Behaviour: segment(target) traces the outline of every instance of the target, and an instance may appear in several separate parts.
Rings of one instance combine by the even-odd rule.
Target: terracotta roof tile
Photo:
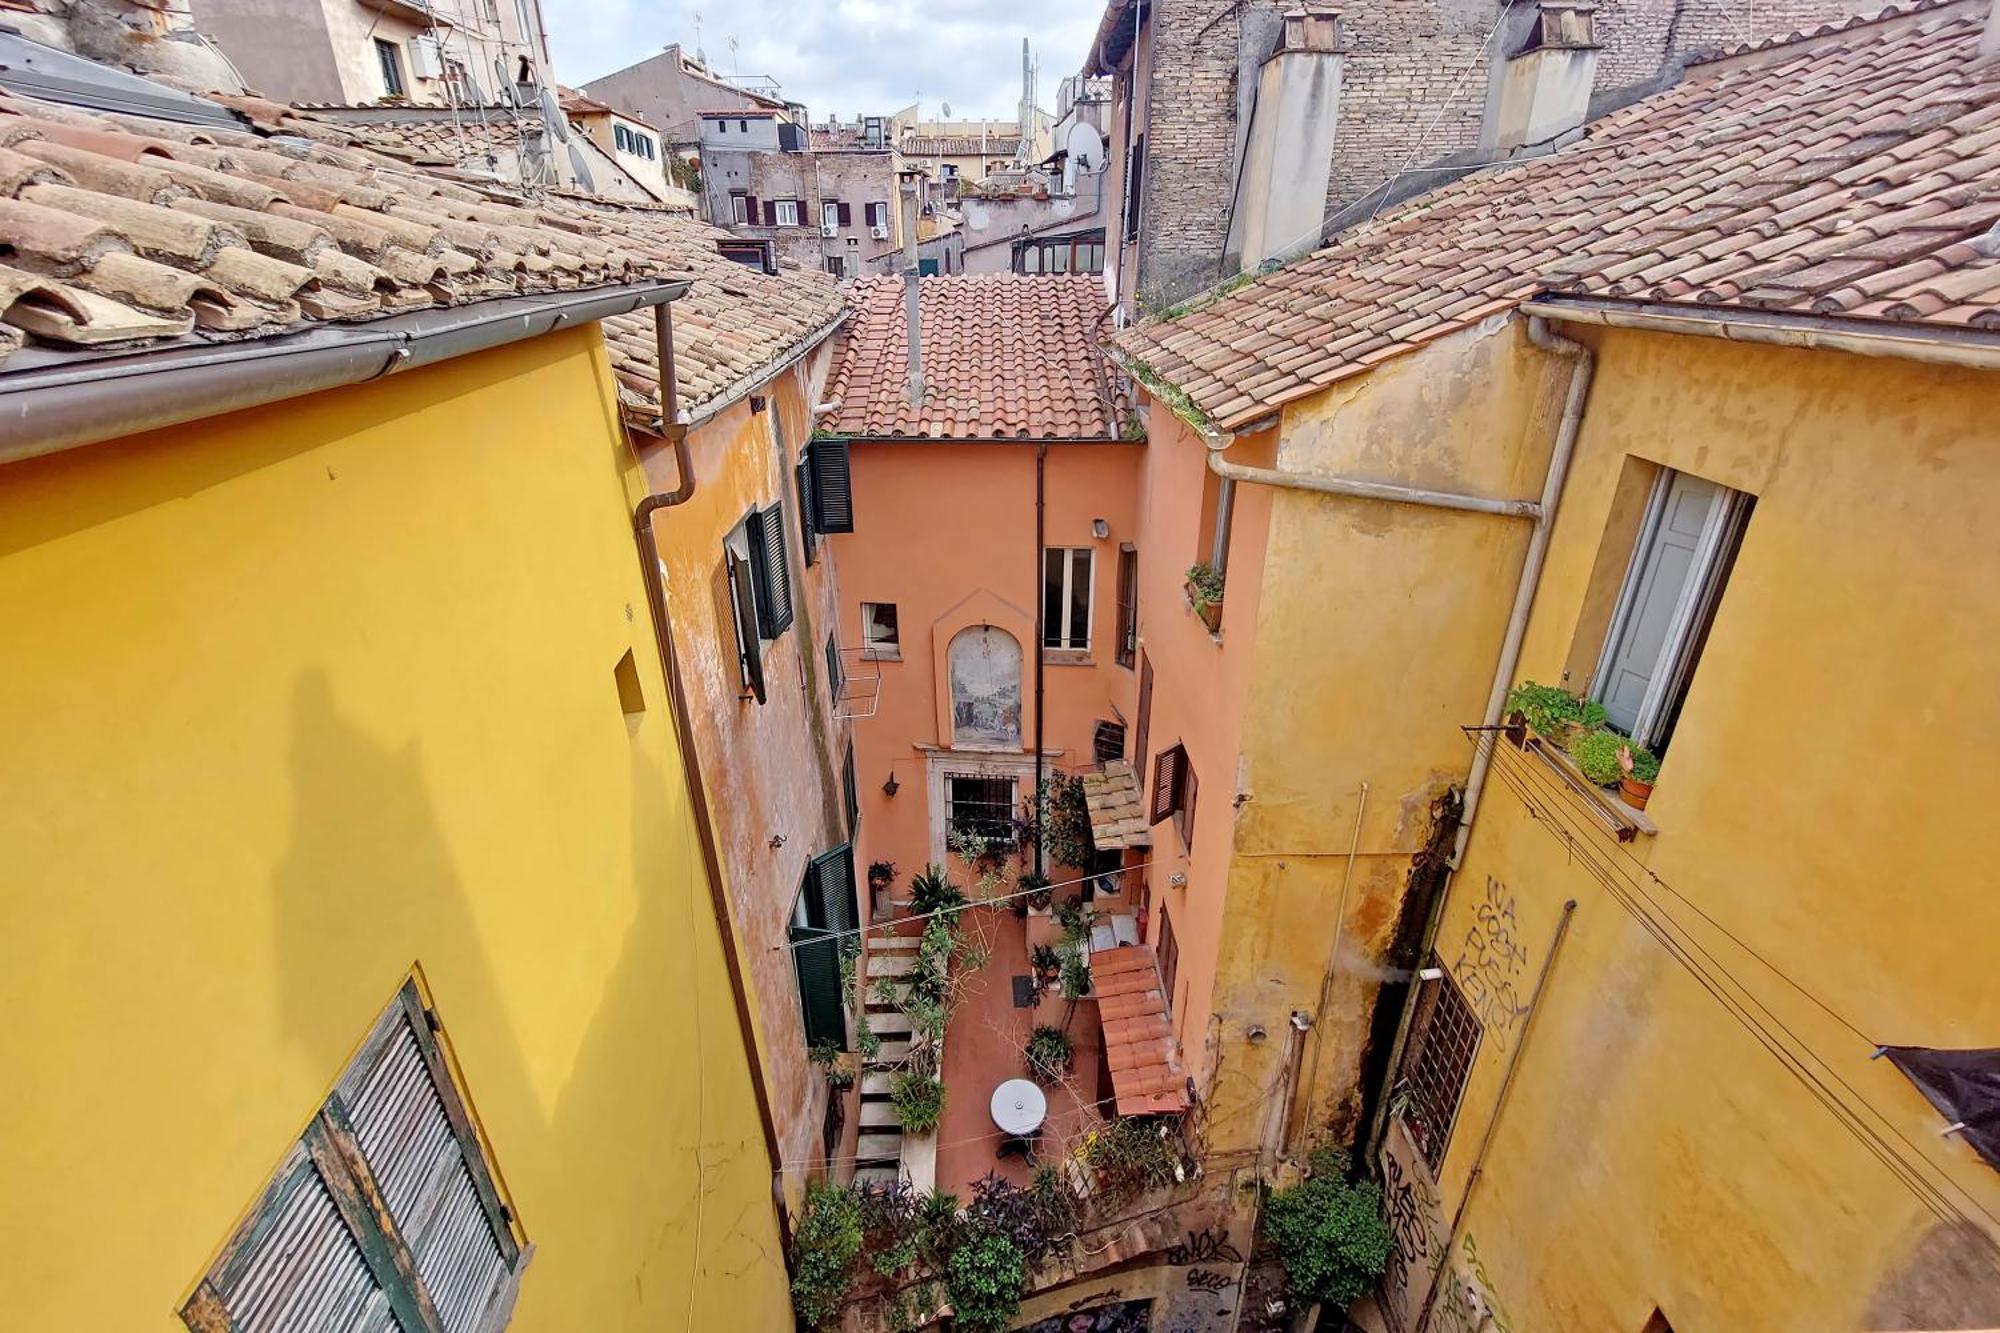
[[[1117,334],[1112,344],[1151,375],[1176,386],[1217,426],[1232,429],[1363,369],[1544,293],[1977,327],[2000,325],[2000,271],[1984,238],[2000,217],[2000,81],[1976,51],[1984,14],[1925,2],[1789,43],[1762,43],[1747,58],[1694,68],[1681,83],[1592,123],[1578,141],[1550,155],[1464,177],[1338,236],[1327,247],[1182,314]]]
[[[1101,773],[1086,773],[1082,780],[1093,845],[1100,851],[1150,847],[1150,826],[1142,801],[1139,782],[1133,765],[1115,760],[1105,765]]]
[[[727,235],[668,208],[520,194],[378,153],[374,129],[320,122],[305,112],[259,102],[258,119],[282,133],[280,138],[156,123],[0,95],[0,346],[0,363],[29,339],[54,347],[95,347],[189,336],[239,338],[280,332],[310,321],[364,321],[428,306],[686,276],[693,284],[673,310],[683,404],[692,412],[830,331],[846,312],[838,290],[827,275],[801,270],[755,272],[720,255],[715,244]],[[643,423],[659,415],[651,316],[649,312],[606,320],[605,330],[627,414]]]
[[[1110,307],[1100,280],[1092,276],[977,275],[922,278],[920,289],[925,400],[913,406],[906,392],[907,347],[903,278],[868,277],[852,283],[849,299],[855,311],[828,392],[842,404],[824,428],[838,434],[859,437],[926,439],[1110,439],[1123,437],[1131,417],[1128,389],[1103,356],[1098,337]]]
[[[1121,1115],[1176,1113],[1188,1110],[1187,1077],[1181,1065],[1153,950],[1141,944],[1093,952],[1090,960],[1093,989],[1099,1000],[1106,1066],[1111,1070],[1117,1112]]]

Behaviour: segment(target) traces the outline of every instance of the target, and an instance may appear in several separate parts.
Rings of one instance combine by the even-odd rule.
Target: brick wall
[[[1135,290],[1141,307],[1158,310],[1230,276],[1220,271],[1232,195],[1238,131],[1239,67],[1253,71],[1259,52],[1243,52],[1244,35],[1270,31],[1257,14],[1295,8],[1295,0],[1157,0],[1152,16],[1143,229]],[[1328,193],[1329,214],[1407,169],[1477,148],[1487,101],[1493,30],[1506,8],[1503,0],[1379,0],[1345,13],[1347,56],[1334,163]],[[1602,48],[1596,87],[1602,92],[1651,80],[1671,63],[1749,39],[1800,30],[1879,6],[1879,0],[1763,0],[1751,7],[1738,0],[1601,0],[1596,25]],[[1531,20],[1533,0],[1515,0],[1509,30]]]

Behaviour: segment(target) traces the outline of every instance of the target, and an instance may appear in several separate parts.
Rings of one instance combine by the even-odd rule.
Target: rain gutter
[[[0,465],[380,378],[678,299],[689,289],[690,280],[678,279],[612,288],[501,299],[387,317],[357,325],[323,325],[295,333],[231,343],[192,341],[165,347],[104,353],[22,351],[0,373]]]
[[[1548,297],[1524,304],[1523,312],[1553,321],[1707,337],[1816,350],[1828,350],[1979,369],[2000,368],[2000,336],[1983,330],[1931,327],[1810,315],[1739,311],[1660,303],[1610,301],[1584,298]]]

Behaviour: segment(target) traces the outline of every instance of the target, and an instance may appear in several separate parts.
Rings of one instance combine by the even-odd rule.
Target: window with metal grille
[[[962,835],[980,838],[990,843],[1011,844],[1014,838],[1017,782],[1013,777],[946,775],[947,827]]]
[[[1116,665],[1129,668],[1134,665],[1137,651],[1136,617],[1137,607],[1137,552],[1134,546],[1126,544],[1120,548],[1117,570],[1117,629],[1114,650]]]
[[[840,955],[858,927],[852,844],[842,844],[815,858],[807,865],[795,905],[789,934],[802,1008],[802,1018],[807,1046],[829,1044],[841,1050],[846,1046],[845,1000],[840,980]]]
[[[1433,955],[1430,966],[1443,974],[1436,980],[1423,982],[1400,1086],[1406,1094],[1402,1114],[1413,1140],[1434,1173],[1440,1167],[1483,1029],[1449,971]]]
[[[1093,739],[1093,753],[1095,761],[1100,764],[1113,762],[1123,759],[1126,731],[1123,723],[1111,720],[1098,720],[1095,725]]]
[[[180,1312],[196,1333],[315,1333],[328,1329],[391,1333],[397,1330],[478,1333],[504,1326],[527,1255],[439,1045],[440,1024],[412,981],[406,982],[279,1171]]]
[[[1051,547],[1044,552],[1044,600],[1043,647],[1051,649],[1088,650],[1090,638],[1094,552],[1089,548]]]

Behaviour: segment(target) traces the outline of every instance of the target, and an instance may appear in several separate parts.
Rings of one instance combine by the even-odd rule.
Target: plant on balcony
[[[1026,1281],[1026,1262],[1012,1240],[994,1231],[977,1235],[953,1252],[946,1266],[945,1286],[954,1311],[953,1327],[959,1333],[1000,1333],[1013,1325]]]
[[[1620,794],[1625,803],[1636,809],[1644,809],[1648,802],[1660,769],[1660,760],[1642,746],[1628,744],[1619,751],[1618,761],[1621,771]]]
[[[1082,1155],[1095,1177],[1097,1194],[1113,1208],[1145,1191],[1174,1183],[1180,1177],[1181,1161],[1167,1121],[1126,1116],[1087,1136]]]
[[[1089,814],[1081,777],[1055,772],[1044,779],[1039,794],[1042,847],[1047,863],[1082,870],[1089,868],[1095,849],[1091,837]]]
[[[1034,945],[1031,951],[1031,965],[1039,980],[1045,985],[1056,981],[1059,977],[1062,965],[1062,959],[1054,946],[1044,943]]]
[[[855,1281],[854,1264],[863,1243],[862,1211],[855,1193],[847,1188],[827,1185],[808,1185],[804,1210],[793,1241],[793,1276],[791,1291],[795,1311],[803,1322],[816,1328],[830,1324],[838,1315]]]
[[[1198,563],[1187,571],[1185,588],[1192,607],[1212,632],[1219,632],[1224,593],[1224,577],[1221,571],[1206,563]]]
[[[831,1089],[837,1092],[846,1090],[854,1085],[856,1078],[855,1070],[844,1061],[841,1050],[830,1041],[822,1041],[811,1046],[808,1053],[810,1061],[822,1071]]]
[[[1528,680],[1509,692],[1505,706],[1509,714],[1520,714],[1537,733],[1559,747],[1567,749],[1575,733],[1600,728],[1607,718],[1602,705],[1557,686],[1544,686]]]
[[[1369,1181],[1349,1182],[1345,1153],[1321,1148],[1310,1156],[1311,1175],[1295,1187],[1273,1193],[1265,1210],[1263,1228],[1285,1271],[1290,1289],[1297,1296],[1341,1311],[1373,1287],[1384,1271],[1395,1244],[1384,1217],[1379,1187]]]
[[[1047,1085],[1059,1084],[1068,1074],[1072,1059],[1072,1047],[1069,1038],[1062,1028],[1050,1025],[1038,1025],[1033,1030],[1024,1049],[1028,1071],[1036,1082]]]
[[[972,1186],[972,1197],[961,1220],[961,1244],[983,1234],[999,1234],[1009,1239],[1030,1269],[1038,1266],[1075,1232],[1075,1199],[1061,1178],[1060,1168],[1037,1168],[1038,1179],[1044,1172],[1053,1173],[1053,1182],[1038,1184],[1034,1177],[1025,1189],[991,1171]]]
[[[1579,735],[1571,742],[1570,753],[1578,768],[1588,780],[1602,787],[1618,789],[1623,800],[1637,808],[1644,808],[1660,768],[1659,760],[1647,749],[1614,732],[1600,729]]]
[[[945,1089],[942,1080],[927,1071],[907,1068],[895,1075],[891,1084],[891,1098],[906,1133],[921,1135],[934,1132],[941,1118],[945,1099]]]
[[[1061,975],[1062,988],[1067,998],[1076,999],[1088,996],[1092,989],[1092,979],[1087,959],[1079,945],[1066,944],[1062,946],[1063,956]]]
[[[1025,909],[1043,910],[1049,907],[1052,895],[1050,887],[1051,882],[1048,876],[1028,871],[1020,876],[1017,887],[1024,896],[1020,905]]]
[[[869,863],[867,871],[867,884],[874,889],[885,887],[894,881],[897,871],[896,863],[891,860],[882,860]]]
[[[839,958],[842,1002],[854,1022],[854,1048],[863,1061],[871,1061],[879,1055],[881,1047],[880,1037],[873,1032],[865,1005],[856,1005],[854,998],[857,993],[857,976],[861,951],[858,945],[850,941],[842,947]]]
[[[948,881],[944,867],[933,863],[912,877],[910,883],[912,913],[922,916],[943,912],[955,915],[954,909],[963,907],[968,903],[966,897]]]

